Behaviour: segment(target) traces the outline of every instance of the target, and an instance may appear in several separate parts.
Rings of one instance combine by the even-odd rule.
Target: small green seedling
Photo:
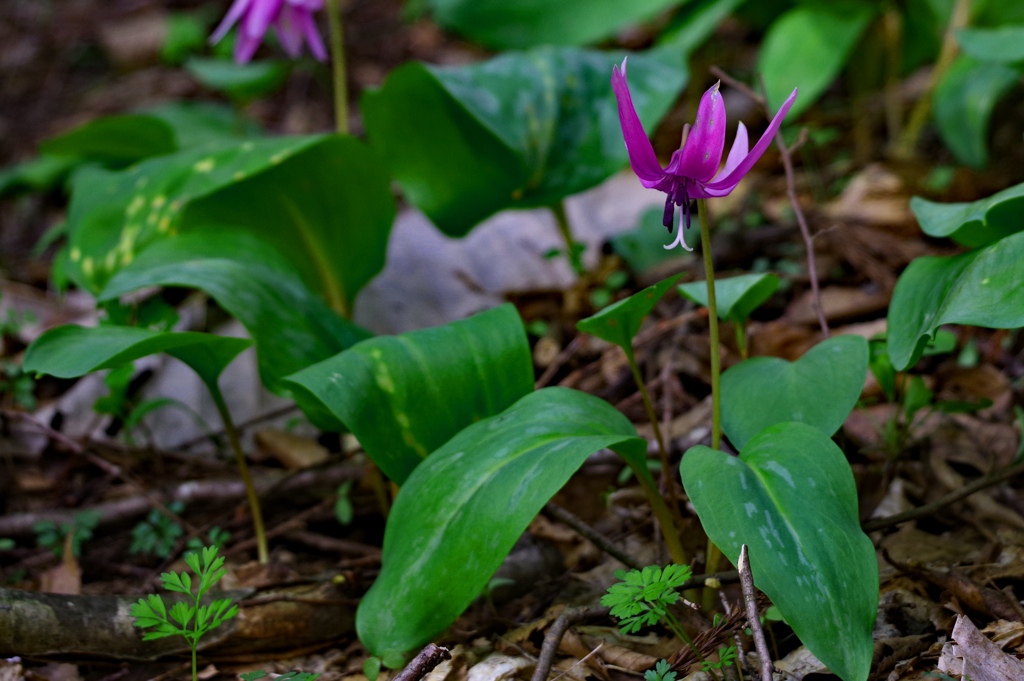
[[[645,681],[676,681],[677,673],[670,670],[670,665],[667,660],[661,660],[656,663],[655,668],[644,672],[644,677]]]
[[[197,647],[202,636],[238,614],[238,608],[228,599],[215,599],[208,605],[200,605],[203,597],[227,571],[223,566],[224,557],[217,557],[218,548],[213,546],[202,549],[201,559],[196,552],[185,556],[186,563],[200,579],[196,593],[192,594],[192,580],[188,573],[165,573],[161,575],[164,587],[168,590],[185,594],[192,603],[181,601],[174,603],[169,613],[161,597],[157,593],[141,599],[130,607],[136,626],[144,629],[152,627],[157,629],[144,633],[143,641],[178,635],[183,636],[192,649],[192,679],[197,681]]]
[[[199,537],[194,537],[188,541],[186,545],[188,549],[185,555],[202,551],[206,545],[215,547],[219,550],[230,540],[231,536],[230,532],[223,530],[218,526],[214,526],[209,531],[207,535],[207,542],[205,545]]]
[[[705,665],[705,659],[669,608],[680,600],[678,589],[689,579],[692,570],[686,565],[671,564],[663,568],[659,566],[648,566],[642,570],[616,571],[614,575],[622,581],[611,586],[601,600],[602,605],[611,607],[611,615],[620,619],[620,631],[624,634],[636,633],[642,627],[663,624],[692,649],[700,662]],[[712,668],[708,670],[717,681],[718,677]]]
[[[158,509],[153,509],[145,520],[136,525],[132,531],[132,542],[129,549],[132,554],[154,555],[165,559],[170,556],[178,539],[183,535],[184,531],[180,524],[174,521]],[[184,503],[177,501],[167,505],[168,510],[175,514],[180,514],[184,508]]]
[[[721,669],[737,660],[737,651],[736,646],[723,647],[718,650],[719,660],[714,662],[707,660],[702,662],[701,671],[708,671],[713,668],[716,669]]]
[[[334,508],[336,517],[340,524],[347,526],[351,523],[354,517],[354,508],[350,497],[351,491],[354,481],[349,480],[340,484],[337,490],[337,497]]]
[[[38,521],[33,527],[37,535],[37,543],[40,547],[49,549],[56,557],[63,557],[65,539],[68,534],[72,534],[72,553],[76,558],[80,556],[82,543],[92,538],[93,533],[101,518],[101,514],[93,509],[75,514],[71,523],[63,523],[59,525],[49,520]]]
[[[7,538],[0,538],[0,550],[11,550],[15,548],[16,544],[14,540]]]

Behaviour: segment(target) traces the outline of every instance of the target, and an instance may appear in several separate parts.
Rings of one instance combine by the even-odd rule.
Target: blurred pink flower
[[[748,152],[748,133],[743,123],[739,122],[735,140],[723,168],[718,171],[725,145],[726,114],[718,82],[703,94],[692,128],[688,123],[684,128],[681,148],[674,152],[667,167],[661,167],[634,108],[626,79],[626,62],[624,58],[621,69],[613,66],[612,85],[616,96],[621,127],[631,166],[644,187],[657,189],[667,194],[663,222],[671,233],[676,204],[682,207],[683,217],[674,242],[664,248],[668,249],[681,245],[688,250],[683,237],[690,224],[690,200],[725,196],[732,191],[760,158],[774,137],[797,95],[797,88],[787,98],[754,148]]]
[[[323,0],[235,0],[227,14],[210,39],[212,43],[219,42],[236,22],[241,22],[234,49],[234,60],[240,64],[249,62],[262,41],[269,27],[273,24],[282,47],[290,57],[295,58],[301,54],[304,40],[308,44],[311,52],[319,61],[326,61],[327,52],[312,15],[323,8]]]

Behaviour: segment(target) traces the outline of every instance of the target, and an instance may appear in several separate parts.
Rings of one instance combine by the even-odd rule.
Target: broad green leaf
[[[368,137],[382,155],[410,202],[420,208],[442,231],[451,236],[464,236],[476,223],[504,208],[547,206],[599,183],[628,163],[610,82],[613,65],[620,63],[626,53],[545,47],[526,52],[510,52],[480,63],[456,67],[434,67],[412,61],[395,69],[381,88],[364,93],[362,107]],[[675,100],[687,77],[680,48],[669,47],[630,56],[628,74],[634,103],[642,122],[651,130]]]
[[[171,127],[174,133],[179,149],[188,149],[217,142],[261,136],[262,132],[261,128],[254,120],[242,118],[242,114],[233,110],[230,106],[221,103],[185,100],[172,102],[144,111],[146,115],[159,119]]]
[[[44,155],[5,168],[0,171],[0,197],[13,195],[30,191],[48,191],[56,187],[75,168],[81,164],[81,159],[72,157]]]
[[[903,370],[915,363],[938,327],[944,324],[966,324],[991,328],[1015,328],[1024,326],[1024,233],[1019,232],[979,249],[951,257],[920,257],[911,262],[897,282],[888,313],[888,346],[891,360],[897,370]]]
[[[241,321],[255,342],[261,379],[270,390],[285,395],[288,387],[281,382],[285,376],[332,356],[368,337],[370,333],[335,314],[320,297],[306,287],[293,267],[274,247],[247,231],[235,228],[211,227],[155,242],[147,248],[126,267],[116,274],[99,295],[100,300],[109,300],[147,286],[178,286],[198,288],[208,293],[224,309]]]
[[[357,630],[361,641],[373,655],[416,649],[449,626],[480,593],[531,520],[592,453],[610,446],[644,471],[646,445],[627,418],[604,401],[584,393],[563,388],[547,388],[525,396],[501,414],[476,423],[463,430],[418,466],[402,487],[391,510],[384,538],[381,573],[361,602],[357,614]]]
[[[990,29],[978,28],[965,28],[957,31],[956,36],[961,48],[965,54],[981,62],[1011,63],[1024,61],[1024,25],[1008,25]]]
[[[521,317],[510,303],[463,320],[438,327],[367,340],[338,355],[300,371],[286,380],[297,400],[311,419],[335,431],[347,426],[385,474],[401,486],[425,457],[472,423],[496,415],[533,390],[533,375],[531,355]],[[323,414],[331,414],[334,422],[325,422]]]
[[[436,20],[444,27],[464,35],[475,41],[495,49],[524,49],[541,45],[585,45],[607,37],[623,27],[647,21],[679,2],[679,0],[637,0],[627,3],[616,0],[561,0],[557,3],[546,0],[427,0]]]
[[[839,447],[820,431],[803,423],[779,423],[759,433],[745,445],[737,457],[699,445],[686,452],[679,467],[684,486],[709,537],[735,565],[742,545],[747,543],[754,584],[767,594],[800,639],[812,653],[845,681],[865,681],[873,655],[872,633],[877,613],[879,576],[874,547],[859,525],[857,491],[849,464]]]
[[[966,247],[973,248],[987,245],[1024,229],[1024,182],[999,192],[987,198],[968,203],[936,203],[916,196],[911,199],[910,206],[923,231],[930,236],[940,238],[949,238]]]
[[[943,141],[959,162],[977,169],[984,168],[988,161],[988,132],[991,115],[996,103],[1021,77],[1017,71],[1003,64],[979,62],[968,56],[962,54],[949,68],[936,88],[933,106],[934,118]]]
[[[318,136],[314,137],[261,139],[191,150],[146,162],[118,174],[97,170],[82,172],[76,179],[69,217],[71,274],[80,285],[99,290],[111,274],[130,263],[148,244],[179,234],[208,230],[215,225],[242,226],[278,249],[313,291],[318,292],[335,310],[347,314],[357,291],[383,267],[386,245],[395,210],[386,172],[373,151],[360,141],[346,136]]]
[[[873,4],[862,0],[834,0],[827,3],[801,4],[788,11],[772,24],[763,40],[758,62],[758,69],[763,75],[769,103],[774,112],[795,88],[799,88],[799,94],[788,115],[792,121],[815,102],[834,81],[875,12]]]
[[[715,288],[717,311],[718,317],[723,320],[730,320],[737,323],[744,323],[753,311],[774,294],[779,285],[779,278],[771,273],[741,275],[725,279],[715,279]],[[707,284],[706,280],[680,284],[677,288],[682,295],[698,304],[706,307],[708,305]]]
[[[169,125],[155,117],[147,115],[118,115],[98,118],[58,137],[47,140],[40,145],[40,150],[43,154],[94,160],[110,166],[122,167],[146,158],[168,154],[178,150],[174,132]]]
[[[108,325],[88,328],[75,325],[65,325],[47,331],[26,350],[23,365],[24,371],[47,374],[62,378],[73,378],[103,369],[115,368],[149,355],[164,352],[184,362],[193,369],[212,390],[216,390],[218,376],[237,355],[253,343],[249,340],[192,332],[162,332],[139,328]]]
[[[628,355],[632,357],[632,341],[642,325],[643,320],[653,309],[656,304],[682,275],[682,272],[659,282],[605,308],[596,314],[577,323],[577,328],[582,332],[591,334],[621,347]]]
[[[93,292],[100,290],[112,273],[132,261],[141,249],[158,239],[177,232],[181,214],[187,204],[266,170],[326,140],[326,136],[274,138],[229,143],[189,150],[145,161],[123,171],[111,171],[86,167],[75,175],[72,185],[72,196],[68,211],[69,251],[68,273],[79,286]]]
[[[283,85],[289,72],[289,62],[281,60],[267,60],[238,64],[229,59],[223,59],[200,57],[191,57],[185,63],[185,69],[207,88],[223,93],[233,100],[247,102],[273,93]]]
[[[735,447],[741,449],[755,436],[769,426],[784,422],[801,422],[817,428],[827,437],[835,433],[847,418],[862,392],[868,368],[868,343],[863,337],[852,335],[841,335],[822,341],[793,363],[776,357],[756,357],[742,362],[725,371],[721,379],[722,427]]]

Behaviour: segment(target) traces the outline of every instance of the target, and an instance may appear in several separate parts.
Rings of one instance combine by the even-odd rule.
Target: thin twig
[[[537,380],[535,384],[535,389],[538,390],[546,386],[554,376],[571,357],[582,348],[586,341],[588,335],[583,333],[579,333],[556,357]]]
[[[760,659],[760,668],[762,681],[772,681],[773,666],[764,635],[759,616],[754,585],[749,563],[747,547],[745,543],[741,548],[738,564],[743,598],[745,603],[748,622],[751,629],[756,650]]]
[[[792,153],[806,142],[806,128],[792,147],[786,147],[780,131],[776,133],[775,141],[783,163],[787,184],[787,193],[801,232],[807,253],[808,271],[812,289],[815,310],[823,333],[826,338],[830,337],[830,331],[822,308],[820,290],[817,273],[816,260],[813,241],[804,212],[796,194],[795,177],[792,161]],[[757,93],[747,85],[733,78],[717,66],[713,66],[709,69],[714,75],[742,92],[758,106],[770,120],[772,116],[766,97]],[[762,79],[762,91],[764,86]]]
[[[643,570],[644,564],[624,551],[572,513],[552,502],[548,502],[544,508],[546,513],[573,529],[579,534],[593,543],[605,553],[632,569]]]
[[[1023,462],[982,477],[975,480],[929,504],[900,513],[867,521],[862,524],[862,528],[866,533],[894,526],[899,524],[931,515],[950,505],[975,493],[1024,473],[1024,462]]]
[[[590,618],[605,617],[611,612],[609,607],[601,607],[588,606],[576,608],[569,608],[563,611],[549,629],[544,639],[540,655],[531,681],[546,681],[550,671],[563,636],[570,626]]]
[[[681,591],[697,588],[703,588],[709,586],[708,582],[711,581],[713,585],[716,581],[719,585],[739,583],[739,573],[735,570],[714,573],[694,575],[678,588]]]
[[[451,660],[449,649],[430,643],[420,651],[418,655],[396,675],[392,681],[420,681],[444,660]]]

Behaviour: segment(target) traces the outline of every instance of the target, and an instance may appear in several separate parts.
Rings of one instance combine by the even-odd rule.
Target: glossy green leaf
[[[968,203],[937,203],[916,196],[911,199],[910,206],[923,231],[930,236],[938,238],[949,238],[966,247],[973,248],[989,244],[1024,229],[1024,182],[1004,190],[984,199]]]
[[[607,37],[622,27],[648,21],[675,4],[680,0],[638,0],[624,4],[619,0],[562,0],[556,3],[545,0],[427,0],[436,20],[444,27],[464,35],[475,41],[496,49],[523,49],[541,45],[585,45]]]
[[[788,115],[791,122],[816,101],[836,78],[875,12],[873,4],[862,0],[834,0],[826,3],[800,4],[788,11],[772,24],[763,40],[758,62],[758,69],[763,75],[769,103],[774,112],[795,88],[799,88],[799,94]]]
[[[872,633],[877,613],[879,579],[874,547],[859,525],[857,491],[849,464],[839,447],[819,430],[802,423],[779,423],[759,433],[745,445],[738,457],[698,445],[686,452],[679,467],[684,486],[709,537],[735,565],[742,545],[746,543],[755,585],[767,594],[800,639],[815,656],[846,681],[865,681],[873,655]]]
[[[776,357],[756,357],[742,362],[728,369],[721,377],[722,428],[736,448],[741,449],[762,430],[781,422],[802,422],[816,428],[826,436],[834,434],[847,418],[862,392],[868,369],[868,343],[863,337],[852,335],[841,335],[822,341],[793,363]]]
[[[168,154],[177,150],[175,135],[169,125],[155,117],[146,115],[118,115],[98,118],[60,136],[47,140],[40,145],[40,151],[45,154],[94,160],[108,165],[122,167],[146,158]]]
[[[178,149],[188,149],[213,143],[261,136],[262,130],[256,121],[242,118],[243,114],[235,111],[229,105],[213,102],[185,100],[170,102],[145,111],[146,115],[159,119],[171,127],[176,138]]]
[[[52,375],[61,378],[73,378],[103,369],[115,368],[149,355],[164,352],[183,361],[193,369],[212,390],[216,390],[217,380],[222,371],[241,352],[253,343],[249,340],[192,332],[163,332],[131,327],[108,325],[87,328],[75,325],[65,325],[47,331],[26,350],[23,365],[25,371]]]
[[[1024,326],[1024,233],[1019,232],[980,249],[950,257],[920,257],[911,262],[901,275],[895,288],[888,315],[888,346],[891,360],[897,370],[903,370],[917,362],[929,340],[942,324],[966,324],[991,328],[1015,328]]]
[[[364,93],[362,107],[368,137],[384,158],[409,201],[421,209],[446,234],[460,237],[489,215],[506,208],[546,206],[601,182],[628,163],[610,80],[613,65],[621,62],[625,53],[546,47],[523,53],[507,53],[483,62],[457,67],[434,67],[411,61],[394,70],[381,88]],[[662,49],[630,56],[628,71],[633,100],[642,121],[650,130],[673,103],[687,78],[679,48]]]
[[[95,168],[84,168],[74,176],[71,202],[68,209],[69,253],[68,273],[79,286],[95,293],[100,289],[112,273],[130,262],[141,249],[158,239],[174,233],[186,204],[268,169],[326,140],[325,135],[254,140],[238,144],[234,142],[184,151],[145,161],[123,171],[111,171]]]
[[[289,71],[289,62],[281,60],[270,60],[254,61],[244,64],[237,64],[233,60],[201,57],[191,57],[185,63],[185,69],[207,88],[224,93],[233,100],[245,102],[272,94],[284,84]]]
[[[1024,61],[1024,25],[1008,25],[995,28],[968,28],[960,29],[956,34],[957,41],[965,54],[981,62],[994,62],[1007,64],[1017,62]]]
[[[626,418],[605,401],[584,393],[563,388],[547,388],[526,396],[500,414],[471,425],[430,455],[408,478],[392,507],[384,538],[381,573],[361,602],[357,614],[357,631],[362,642],[372,654],[416,649],[448,627],[481,592],[530,521],[591,454],[605,447],[613,448],[645,472],[646,445]]]
[[[877,380],[888,402],[894,402],[896,398],[896,372],[889,357],[887,343],[883,337],[869,340],[869,369]]]
[[[348,136],[313,136],[309,137],[261,139],[203,147],[144,162],[120,173],[88,168],[76,176],[68,222],[70,238],[69,270],[75,282],[93,291],[100,290],[112,274],[129,263],[151,243],[182,233],[208,230],[212,224],[244,227],[279,249],[311,289],[320,293],[334,309],[347,313],[358,290],[383,267],[386,245],[395,209],[387,174],[371,148]]]
[[[140,288],[151,286],[178,286],[198,288],[208,293],[223,308],[242,322],[255,342],[261,379],[268,389],[286,395],[288,388],[281,382],[285,376],[332,356],[370,336],[369,332],[336,315],[319,296],[306,287],[292,265],[272,246],[251,233],[241,229],[211,226],[205,229],[158,241],[147,248],[126,267],[117,273],[99,295],[100,300],[110,300]]]
[[[933,106],[934,119],[943,141],[959,162],[977,169],[984,168],[988,161],[988,134],[990,118],[997,102],[1020,78],[1020,73],[1003,64],[979,62],[968,56],[961,54],[944,74],[935,91]]]
[[[779,285],[779,278],[771,273],[741,275],[724,279],[715,279],[715,291],[718,317],[723,320],[730,320],[737,323],[744,323],[753,311],[774,294]],[[698,304],[707,307],[708,301],[706,280],[680,284],[677,288],[682,295]]]
[[[367,340],[342,353],[307,368],[287,378],[298,403],[310,417],[324,423],[323,414],[333,415],[332,430],[348,427],[383,472],[400,486],[425,457],[466,427],[481,419],[496,415],[533,390],[532,359],[523,324],[515,307],[509,304],[442,326]]]
[[[659,282],[605,308],[596,314],[577,323],[579,330],[620,346],[628,355],[632,356],[632,340],[639,330],[644,319],[653,309],[656,304],[682,275],[682,272]]]

